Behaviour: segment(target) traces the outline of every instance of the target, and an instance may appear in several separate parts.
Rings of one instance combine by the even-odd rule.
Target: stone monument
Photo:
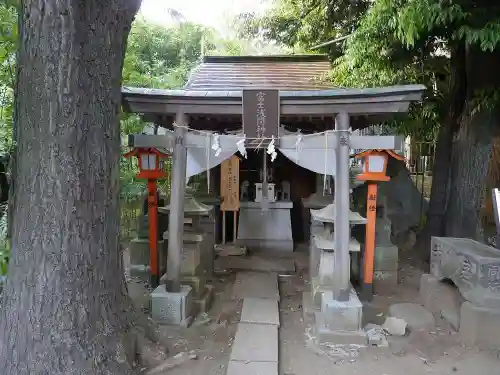
[[[460,238],[433,237],[431,241],[431,273],[437,280],[450,279],[456,285],[464,299],[480,307],[497,309],[500,310],[500,250],[490,246],[485,245],[470,239]]]
[[[382,196],[377,203],[377,215],[375,231],[374,269],[373,280],[373,289],[374,293],[381,295],[393,293],[398,284],[399,248],[391,243],[392,223],[388,217],[386,208],[387,206],[386,197]]]
[[[431,237],[431,274],[423,274],[420,281],[420,294],[423,304],[428,310],[450,322],[458,331],[462,344],[496,350],[500,347],[500,335],[494,333],[500,332],[500,250],[466,238]],[[446,279],[451,280],[457,288],[452,287],[449,283],[440,283]]]

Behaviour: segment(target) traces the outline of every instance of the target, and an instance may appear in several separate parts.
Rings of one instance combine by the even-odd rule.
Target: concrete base
[[[457,330],[459,329],[460,321],[460,312],[461,306],[464,300],[456,287],[447,283],[441,282],[436,278],[429,274],[422,274],[420,281],[420,301],[428,311],[429,311],[437,318],[442,317]]]
[[[425,307],[437,317],[442,317],[450,323],[453,327],[459,331],[459,336],[462,343],[469,346],[478,346],[485,349],[498,349],[500,346],[500,335],[491,333],[496,332],[500,332],[500,309],[486,308],[475,305],[467,300],[465,302],[458,289],[452,285],[440,282],[436,277],[425,273],[421,278],[420,285],[420,298]]]
[[[368,342],[367,336],[365,332],[361,330],[353,331],[333,331],[322,329],[316,328],[313,333],[314,337],[314,342],[318,345],[328,344],[343,345],[352,345],[367,346]]]
[[[333,293],[326,291],[319,293],[321,302],[321,309],[315,308],[313,303],[307,303],[308,300],[312,302],[311,294],[305,292],[303,295],[304,302],[303,307],[304,320],[310,320],[312,315],[314,315],[313,328],[309,331],[312,335],[311,339],[315,345],[320,345],[330,344],[342,346],[367,346],[367,335],[362,329],[362,316],[363,306],[353,288],[350,293],[348,301],[336,301],[333,297]]]
[[[321,311],[315,313],[315,320],[316,326],[319,330],[340,331],[357,331],[362,329],[362,311],[363,307],[355,291],[351,290],[348,301],[339,301],[335,300],[332,293],[324,293],[322,300]]]
[[[159,285],[151,294],[151,307],[152,319],[159,324],[166,324],[179,325],[189,317],[192,315],[192,290],[191,286],[181,285],[181,292],[177,293],[167,292],[164,285]]]
[[[459,336],[462,343],[468,346],[479,346],[480,348],[498,350],[500,347],[500,310],[494,309],[489,309],[476,306],[467,301],[461,305],[460,321]]]

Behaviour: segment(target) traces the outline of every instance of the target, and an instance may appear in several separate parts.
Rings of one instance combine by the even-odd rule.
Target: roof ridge
[[[285,62],[329,62],[328,55],[320,54],[298,54],[294,55],[257,55],[235,56],[203,56],[203,63],[231,63],[254,62],[260,61],[263,62],[278,62],[276,63]]]

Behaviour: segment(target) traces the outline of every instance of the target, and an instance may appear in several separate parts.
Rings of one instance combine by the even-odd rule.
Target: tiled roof
[[[201,64],[193,70],[185,89],[190,90],[226,91],[253,88],[288,90],[317,90],[334,88],[332,83],[325,80],[325,74],[330,70],[330,64],[327,56],[321,55],[286,55],[282,56],[207,56]]]

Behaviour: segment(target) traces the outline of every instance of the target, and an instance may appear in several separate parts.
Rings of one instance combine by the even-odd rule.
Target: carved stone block
[[[450,279],[458,288],[463,297],[475,305],[488,308],[500,308],[500,252],[499,250],[470,239],[458,238],[433,237],[431,243],[431,274],[439,280]]]

